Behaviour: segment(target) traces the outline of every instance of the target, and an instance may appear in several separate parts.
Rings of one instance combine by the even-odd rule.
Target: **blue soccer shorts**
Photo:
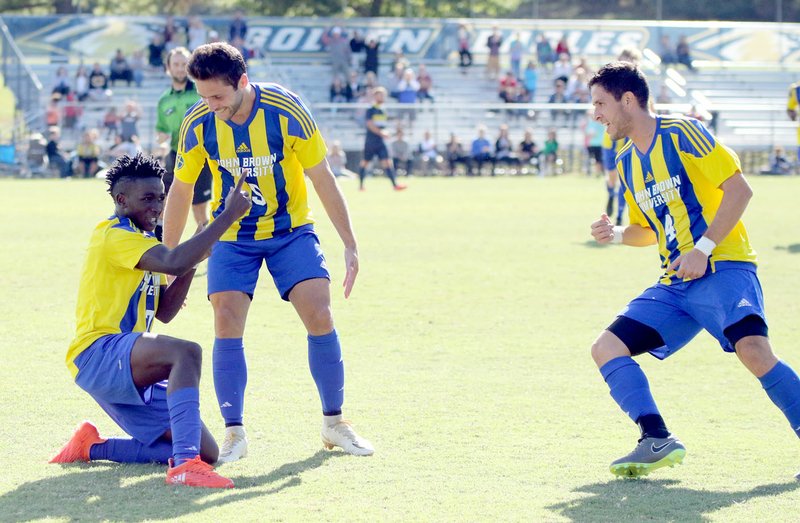
[[[306,280],[318,278],[330,279],[325,259],[312,225],[308,224],[297,228],[287,234],[263,240],[257,240],[226,242],[218,242],[214,245],[208,264],[208,295],[228,291],[238,291],[246,293],[253,298],[262,261],[266,264],[281,298],[287,301],[289,294],[296,284]]]
[[[76,379],[76,384],[92,396],[105,412],[128,434],[140,442],[149,446],[170,430],[170,418],[166,398],[166,381],[144,388],[139,388],[134,385],[131,368],[131,352],[135,343],[143,333],[136,332],[103,336],[78,355],[74,361],[79,370]]]
[[[734,348],[723,332],[726,328],[749,316],[758,316],[766,323],[761,286],[753,264],[742,262],[716,262],[716,271],[696,280],[670,285],[657,284],[647,289],[639,296],[630,302],[620,315],[647,325],[659,333],[665,345],[649,352],[655,357],[663,359],[675,353],[689,342],[703,329],[707,330],[719,343],[723,350],[734,353]]]
[[[603,148],[602,151],[602,162],[603,166],[606,171],[615,170],[616,166],[615,159],[616,161],[616,150]]]

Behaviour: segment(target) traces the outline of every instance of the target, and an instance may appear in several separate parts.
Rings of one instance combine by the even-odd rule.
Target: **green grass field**
[[[113,209],[102,181],[0,180],[3,250],[0,255],[1,433],[0,521],[83,520],[143,521],[176,519],[210,521],[702,521],[740,522],[797,520],[800,503],[800,444],[753,377],[705,333],[667,362],[640,357],[667,423],[689,448],[684,465],[637,480],[614,480],[607,464],[634,448],[639,432],[614,403],[588,353],[593,340],[623,306],[659,276],[657,250],[593,245],[588,228],[604,206],[603,181],[568,176],[560,178],[413,179],[405,193],[393,193],[386,180],[372,179],[363,194],[349,180],[343,183],[360,243],[361,272],[350,300],[342,299],[342,247],[316,199],[319,232],[333,273],[334,310],[343,346],[347,377],[345,414],[378,449],[372,458],[357,458],[320,449],[320,404],[308,370],[304,331],[291,306],[280,301],[265,271],[251,311],[245,340],[250,374],[246,410],[251,457],[220,469],[237,483],[235,490],[222,492],[164,486],[164,467],[96,463],[63,467],[46,464],[83,418],[95,421],[104,436],[122,433],[71,380],[62,360],[72,335],[77,281],[90,230]],[[752,178],[755,196],[744,218],[759,258],[773,343],[778,353],[799,370],[800,206],[796,203],[800,178]],[[201,277],[192,289],[188,307],[169,325],[157,325],[155,331],[196,340],[206,348],[201,395],[203,418],[218,438],[223,433],[211,381],[212,316]]]

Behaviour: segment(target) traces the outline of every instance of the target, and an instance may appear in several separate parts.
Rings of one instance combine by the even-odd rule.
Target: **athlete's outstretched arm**
[[[175,178],[170,188],[163,214],[163,243],[168,247],[173,248],[178,245],[184,230],[191,205],[194,185],[187,183]]]
[[[751,188],[741,172],[737,173],[727,179],[720,185],[723,195],[719,208],[704,235],[716,245],[725,239],[740,220],[753,194]],[[690,251],[680,256],[671,264],[670,269],[677,269],[676,276],[680,278],[697,278],[705,274],[708,259],[708,255],[695,247]]]
[[[344,197],[329,166],[327,159],[323,159],[320,163],[313,167],[304,170],[306,174],[312,182],[317,193],[330,219],[337,231],[345,247],[345,259],[346,275],[343,283],[345,299],[350,296],[359,268],[357,243],[353,232],[348,210]]]

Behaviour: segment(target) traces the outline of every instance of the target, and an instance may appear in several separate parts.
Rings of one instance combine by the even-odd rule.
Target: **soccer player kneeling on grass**
[[[244,176],[227,195],[224,209],[210,225],[171,250],[156,240],[153,232],[164,205],[163,168],[151,157],[139,154],[134,157],[122,156],[109,170],[106,178],[115,206],[114,214],[98,224],[92,234],[82,275],[77,304],[77,333],[67,352],[66,362],[78,386],[86,391],[132,439],[101,438],[94,424],[84,422],[51,463],[104,460],[126,463],[169,463],[166,482],[198,487],[231,488],[234,482],[215,473],[211,465],[218,457],[218,446],[200,418],[199,407],[199,382],[201,370],[201,347],[194,342],[150,333],[154,317],[165,323],[173,319],[184,302],[197,265],[226,230],[251,208],[250,194],[241,191]],[[178,276],[166,287],[164,273]]]
[[[767,394],[787,418],[796,434],[800,437],[800,380],[794,370],[775,356],[770,345],[760,284],[756,272],[756,256],[740,219],[752,194],[735,153],[717,141],[701,123],[693,118],[653,115],[648,109],[649,87],[643,74],[634,64],[615,62],[602,67],[589,83],[596,119],[605,125],[612,140],[630,138],[617,154],[615,161],[629,206],[630,226],[613,226],[606,214],[590,225],[593,237],[600,243],[622,243],[633,246],[658,245],[664,273],[660,281],[635,298],[593,344],[592,355],[615,400],[641,429],[641,439],[633,452],[611,463],[611,473],[632,478],[682,461],[687,451],[682,443],[669,432],[651,394],[647,378],[632,357],[648,352],[662,360],[685,346],[702,328],[710,332],[726,352],[735,352],[746,368],[758,378]]]

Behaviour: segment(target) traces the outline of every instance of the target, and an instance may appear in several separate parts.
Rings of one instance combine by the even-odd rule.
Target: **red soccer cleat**
[[[183,485],[196,487],[217,488],[234,488],[233,481],[218,474],[214,471],[212,466],[202,461],[199,455],[194,458],[174,467],[172,459],[169,460],[169,466],[166,477],[166,483],[172,485]]]
[[[394,190],[397,191],[401,191],[407,189],[407,186],[402,184],[397,184],[399,185],[394,186]]]
[[[56,456],[51,459],[48,463],[71,463],[79,461],[90,462],[90,449],[92,445],[102,443],[107,440],[100,437],[97,429],[91,422],[85,421],[76,430],[71,438]]]

